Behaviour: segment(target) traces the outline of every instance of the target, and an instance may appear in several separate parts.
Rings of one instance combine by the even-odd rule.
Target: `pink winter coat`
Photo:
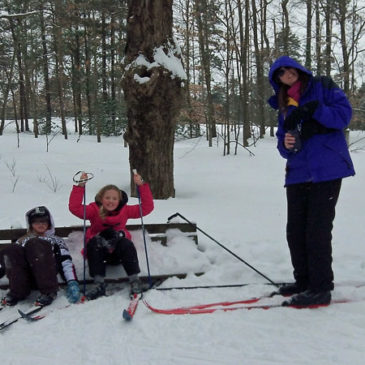
[[[86,242],[99,233],[109,227],[111,227],[116,231],[124,231],[126,238],[131,239],[131,234],[126,229],[127,220],[131,218],[134,219],[140,218],[140,209],[138,204],[134,205],[129,205],[125,204],[121,209],[116,211],[102,219],[99,214],[99,205],[94,202],[86,205],[86,219],[90,221],[90,226],[86,232]],[[72,214],[82,219],[84,218],[84,208],[83,203],[84,187],[78,186],[73,186],[69,200],[69,209]],[[154,206],[152,194],[148,184],[146,183],[138,187],[141,199],[142,212],[143,216],[147,215],[153,210]]]

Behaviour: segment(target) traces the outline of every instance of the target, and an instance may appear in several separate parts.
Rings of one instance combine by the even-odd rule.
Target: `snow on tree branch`
[[[153,54],[153,62],[149,62],[143,54],[139,54],[137,58],[128,65],[126,67],[127,72],[131,68],[137,68],[140,66],[145,67],[150,70],[156,67],[162,67],[171,72],[171,78],[173,79],[176,77],[182,80],[187,80],[187,76],[184,70],[181,60],[177,57],[175,55],[180,53],[179,49],[175,47],[174,49],[171,44],[172,43],[168,43],[168,47],[162,45],[159,47],[154,49]],[[133,79],[137,82],[141,84],[145,83],[149,81],[149,77],[142,77],[136,74],[135,74]]]
[[[37,14],[40,11],[34,11],[23,13],[9,14],[8,12],[0,10],[0,18],[8,18],[6,19],[14,18],[25,17],[29,15]]]

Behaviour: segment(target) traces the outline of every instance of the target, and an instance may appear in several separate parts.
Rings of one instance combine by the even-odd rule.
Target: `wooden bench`
[[[196,227],[196,224],[182,223],[164,223],[160,224],[145,224],[144,227],[146,232],[149,236],[152,241],[159,241],[165,246],[167,242],[167,238],[166,234],[168,229],[178,229],[194,240],[197,245],[198,243],[198,239]],[[20,229],[10,229],[0,230],[0,250],[15,241],[26,233],[26,229],[22,228]],[[75,231],[83,231],[83,226],[66,226],[62,227],[56,227],[55,230],[56,235],[63,238],[67,238],[69,234]],[[142,228],[140,224],[135,224],[131,225],[127,225],[126,227],[128,231],[132,231],[141,230]]]
[[[177,229],[181,231],[183,235],[192,239],[198,245],[198,240],[196,224],[182,223],[164,223],[160,224],[144,224],[146,235],[153,241],[158,241],[165,246],[167,245],[167,231],[171,229]],[[18,229],[6,229],[0,230],[0,250],[1,250],[14,242],[26,233],[26,229],[22,228]],[[72,226],[56,227],[55,230],[56,235],[63,238],[67,238],[72,232],[83,232],[83,228],[82,224],[77,226]],[[174,276],[181,278],[185,277],[187,273],[177,273],[173,275],[160,275],[154,276],[154,280],[161,279],[166,279],[167,277]],[[125,226],[131,232],[141,230],[142,228],[140,224],[133,224]],[[109,282],[117,282],[124,281],[124,279],[117,280],[115,279],[108,279]],[[4,285],[0,285],[0,288],[4,288]],[[200,271],[197,275],[202,275]]]

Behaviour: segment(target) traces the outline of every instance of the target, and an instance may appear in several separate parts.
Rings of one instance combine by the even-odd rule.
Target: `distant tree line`
[[[355,111],[352,124],[354,128],[365,128],[365,85],[361,84],[365,77],[365,50],[361,38],[365,35],[364,3],[360,0],[224,0],[174,0],[174,34],[180,46],[187,77],[181,112],[178,118],[179,131],[188,137],[200,136],[200,126],[205,123],[208,143],[212,145],[213,138],[218,135],[224,139],[224,153],[232,153],[231,146],[248,146],[253,137],[262,139],[268,128],[272,136],[276,118],[265,103],[271,92],[267,77],[268,69],[275,58],[285,53],[297,59],[316,74],[331,75],[350,97]],[[74,117],[74,130],[80,134],[93,134],[100,143],[102,135],[122,135],[127,127],[127,116],[122,81],[124,76],[128,5],[127,0],[0,0],[0,31],[2,35],[0,46],[0,136],[3,132],[6,119],[15,119],[19,132],[30,131],[30,119],[34,120],[31,131],[36,137],[41,133],[50,133],[53,127],[51,118],[59,117],[61,121],[61,133],[67,138],[66,117]]]

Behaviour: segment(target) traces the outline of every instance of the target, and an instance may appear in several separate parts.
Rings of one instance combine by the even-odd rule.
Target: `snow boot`
[[[137,278],[131,281],[130,284],[130,295],[137,294],[139,294],[148,290],[150,287],[148,283],[143,283],[137,276]]]
[[[278,292],[281,295],[285,296],[289,296],[303,292],[308,288],[306,287],[301,285],[296,282],[295,283],[287,284],[285,284],[279,287]]]
[[[316,292],[311,290],[307,290],[303,292],[295,295],[288,300],[283,302],[282,305],[285,306],[301,306],[305,307],[308,306],[325,305],[329,305],[331,301],[331,292],[329,291],[324,291]]]
[[[15,306],[21,299],[15,296],[9,291],[3,299],[2,297],[1,304],[3,306]]]
[[[103,281],[102,283],[97,283],[95,287],[85,295],[88,300],[94,300],[102,296],[105,296],[106,292],[106,285]]]
[[[47,306],[51,304],[57,296],[57,292],[53,293],[41,294],[37,299],[35,303],[36,305],[43,306]]]

